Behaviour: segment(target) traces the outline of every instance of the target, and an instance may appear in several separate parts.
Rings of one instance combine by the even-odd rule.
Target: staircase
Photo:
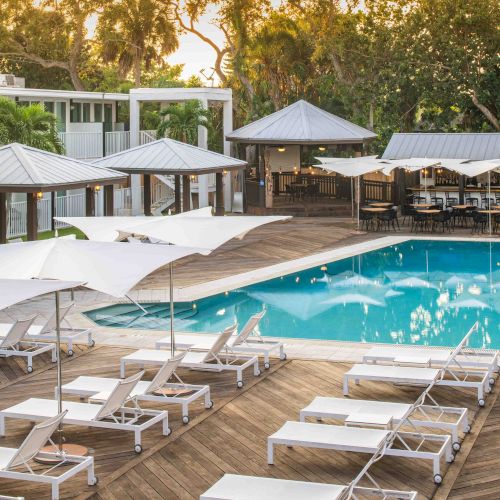
[[[175,185],[173,177],[174,176],[156,175],[156,179],[160,181],[160,185],[157,184],[157,194],[154,201],[151,206],[152,215],[157,216],[163,215],[161,214],[173,205],[175,201]]]

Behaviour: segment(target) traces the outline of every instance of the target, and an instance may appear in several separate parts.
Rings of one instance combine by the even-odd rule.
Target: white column
[[[130,117],[129,116],[130,124],[130,147],[132,148],[139,145],[140,115],[140,103],[134,95],[130,93],[130,105],[129,109]],[[132,174],[130,179],[132,202],[132,215],[139,215],[143,213],[143,209],[141,199],[141,179],[139,174]]]
[[[231,142],[226,140],[226,135],[232,132],[233,128],[233,117],[232,98],[231,98],[223,102],[223,135],[224,155],[231,156]],[[227,173],[224,177],[224,205],[226,212],[230,212],[232,210],[233,190],[233,176],[237,174]]]
[[[199,175],[198,178],[198,194],[199,208],[206,207],[209,205],[208,196],[208,189],[209,175]],[[198,147],[208,149],[208,135],[207,128],[199,125],[198,130]],[[206,109],[208,109],[208,101],[205,99],[200,99],[202,106]]]

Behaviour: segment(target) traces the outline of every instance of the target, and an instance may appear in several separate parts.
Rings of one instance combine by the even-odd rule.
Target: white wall
[[[298,170],[300,167],[300,145],[287,145],[284,152],[279,152],[277,148],[271,147],[265,148],[270,151],[270,155],[269,159],[272,172],[280,172],[280,168],[282,172],[293,172],[295,166]]]

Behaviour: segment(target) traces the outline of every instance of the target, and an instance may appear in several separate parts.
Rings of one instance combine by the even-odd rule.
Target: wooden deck
[[[294,218],[285,222],[269,224],[251,231],[241,240],[233,239],[207,256],[190,256],[175,263],[175,287],[183,287],[213,280],[317,253],[339,247],[385,236],[388,233],[357,233],[353,228],[353,224],[348,220],[344,222],[338,219],[326,218]],[[168,287],[169,275],[168,266],[156,271],[138,284],[136,289],[163,289]]]
[[[281,362],[276,360],[269,371],[256,378],[250,373],[245,376],[246,386],[241,390],[235,389],[235,374],[179,371],[186,382],[210,383],[215,407],[207,411],[200,405],[192,409],[193,420],[185,427],[180,422],[180,412],[176,409],[170,412],[171,437],[162,437],[160,426],[143,433],[144,452],[138,456],[133,451],[133,436],[122,432],[114,434],[107,430],[65,426],[65,434],[68,441],[90,446],[96,462],[96,471],[100,479],[98,487],[87,487],[84,474],[62,487],[62,498],[92,498],[97,500],[160,499],[195,499],[226,472],[324,482],[348,483],[367,461],[368,456],[319,450],[277,448],[274,467],[266,465],[266,438],[288,420],[297,420],[299,411],[316,395],[340,396],[342,392],[342,374],[349,368],[348,364],[317,361],[293,361]],[[432,498],[433,494],[452,490],[451,498],[500,498],[500,482],[498,475],[500,439],[499,414],[500,402],[494,402],[500,389],[497,385],[487,401],[487,407],[479,412],[472,434],[467,437],[455,463],[444,468],[452,482],[437,489],[433,483],[431,464],[411,459],[383,458],[373,469],[374,476],[385,488],[418,490],[422,499]],[[64,381],[69,381],[79,375],[119,376],[118,359],[131,350],[102,346],[80,352],[72,359],[65,358],[63,368]],[[56,374],[49,361],[32,374],[7,382],[0,389],[2,409],[31,396],[52,398]],[[387,384],[364,383],[352,390],[352,397],[405,402],[413,402],[421,391],[415,388],[398,387]],[[0,495],[23,495],[29,499],[49,498],[49,487],[0,480]],[[471,392],[440,387],[433,393],[441,404],[466,406],[476,413],[475,398]],[[1,446],[17,446],[31,428],[29,422],[7,420],[7,436],[1,440]],[[8,373],[14,360],[0,360],[0,373]],[[466,450],[466,444],[476,440],[470,452]],[[148,372],[145,378],[151,379],[153,372]]]

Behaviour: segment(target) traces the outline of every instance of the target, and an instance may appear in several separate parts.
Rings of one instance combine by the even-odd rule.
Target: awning
[[[86,287],[117,297],[123,297],[141,280],[155,270],[171,262],[196,253],[208,253],[205,249],[160,245],[137,245],[113,242],[102,242],[56,238],[46,240],[0,245],[0,278],[14,279],[31,278],[66,280],[86,282]]]
[[[387,163],[382,160],[378,159],[374,156],[364,156],[366,157],[348,158],[317,157],[316,159],[322,162],[321,164],[315,166],[331,173],[335,173],[349,177],[358,177],[370,173],[381,171],[387,166]]]
[[[42,295],[58,291],[75,288],[84,284],[84,282],[78,281],[41,280],[31,279],[0,279],[0,310],[4,309],[20,302]]]

